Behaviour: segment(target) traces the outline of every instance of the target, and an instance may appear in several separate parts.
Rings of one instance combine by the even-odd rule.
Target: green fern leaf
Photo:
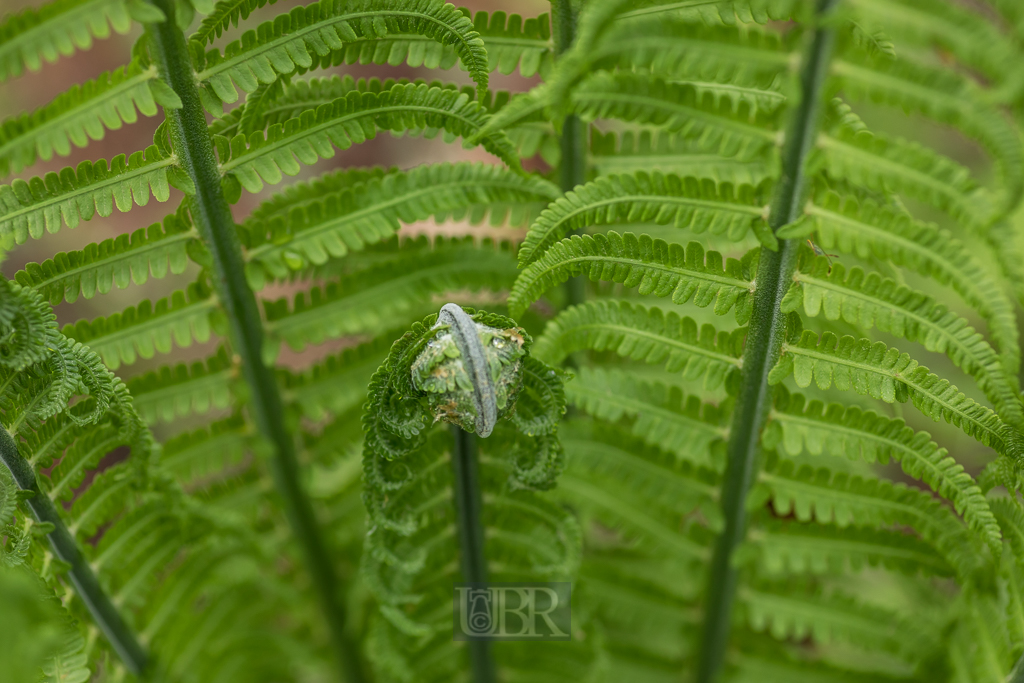
[[[940,553],[920,539],[902,532],[830,525],[807,524],[766,519],[749,532],[749,544],[737,553],[741,561],[767,575],[817,574],[824,575],[841,574],[847,567],[856,572],[867,566],[879,566],[909,574],[923,573],[929,575],[952,576],[953,570]]]
[[[300,350],[311,344],[319,344],[327,339],[357,333],[375,333],[394,327],[396,319],[415,317],[432,302],[432,295],[454,290],[487,288],[497,290],[508,286],[515,276],[515,263],[506,249],[477,249],[469,239],[438,243],[434,249],[427,249],[423,239],[420,249],[412,249],[400,260],[370,272],[362,272],[296,295],[291,306],[286,299],[264,303],[268,335],[274,340],[286,342],[292,350]],[[266,353],[274,355],[275,351],[272,346]]]
[[[63,157],[72,153],[72,147],[85,148],[91,140],[102,140],[105,136],[105,129],[118,130],[124,125],[137,122],[136,110],[144,116],[154,116],[157,112],[157,102],[151,89],[157,77],[156,66],[144,66],[137,60],[125,67],[102,74],[98,78],[73,87],[40,109],[0,123],[0,176],[16,173],[35,163],[37,159],[48,161],[56,154]]]
[[[755,631],[766,631],[779,640],[790,639],[801,640],[810,636],[816,642],[824,644],[840,641],[857,645],[868,651],[890,653],[913,663],[926,659],[936,651],[941,641],[937,627],[887,609],[867,604],[838,593],[827,594],[821,591],[794,591],[792,585],[781,585],[772,590],[769,586],[744,589],[741,600],[746,609],[748,622]]]
[[[718,475],[707,469],[699,468],[668,453],[646,445],[624,432],[613,428],[571,423],[559,430],[570,463],[559,481],[558,492],[576,507],[592,515],[611,528],[619,529],[679,561],[707,560],[710,555],[707,534],[679,533],[679,518],[697,508],[720,522],[720,509],[716,502],[718,494]]]
[[[215,422],[208,427],[174,437],[164,444],[161,465],[188,489],[195,489],[204,481],[216,476],[224,470],[242,465],[258,438],[252,427],[240,415]]]
[[[151,196],[160,202],[167,201],[170,195],[169,172],[176,163],[176,158],[163,152],[154,145],[126,157],[121,154],[110,161],[82,162],[76,169],[66,168],[59,173],[49,173],[43,178],[35,177],[29,181],[15,180],[12,185],[0,185],[0,238],[12,234],[16,243],[22,243],[29,237],[40,239],[44,231],[57,232],[63,223],[73,229],[82,220],[90,220],[95,216],[106,217],[112,215],[115,205],[120,212],[128,212],[134,203],[145,207]]]
[[[466,163],[452,164],[422,165],[407,172],[380,173],[376,177],[366,178],[359,172],[344,171],[328,175],[310,183],[293,185],[258,208],[242,226],[242,241],[248,251],[248,279],[257,290],[268,280],[285,278],[294,270],[321,264],[392,236],[404,224],[432,218],[442,220],[449,216],[461,220],[468,211],[471,222],[478,223],[490,212],[492,221],[518,225],[559,194],[555,186],[538,178],[520,175],[496,166]]]
[[[692,461],[701,466],[721,471],[725,463],[724,447],[728,427],[729,405],[718,406],[701,402],[697,396],[684,394],[678,387],[671,387],[659,382],[649,382],[637,379],[630,373],[621,369],[580,367],[574,371],[575,379],[566,385],[566,398],[575,407],[599,419],[614,423],[626,416],[633,418],[632,434],[648,443]]]
[[[16,14],[6,16],[0,25],[0,81],[20,75],[24,70],[35,71],[41,69],[43,61],[53,63],[61,56],[70,56],[77,49],[86,50],[92,45],[93,38],[107,38],[112,27],[119,34],[127,34],[131,25],[127,3],[123,0],[56,0],[39,8],[26,9]]]
[[[895,524],[913,528],[926,541],[940,552],[961,577],[970,576],[981,570],[985,561],[961,521],[947,508],[927,493],[881,479],[850,476],[844,473],[834,474],[823,468],[816,469],[787,460],[777,460],[770,457],[748,504],[752,507],[769,499],[776,514],[784,517],[792,513],[799,522],[833,523],[844,529],[855,522],[860,527],[885,528]]]
[[[643,171],[654,171],[682,176],[705,177],[714,179],[718,184],[730,183],[734,186],[759,186],[774,173],[768,163],[703,153],[700,144],[679,134],[671,134],[655,131],[627,131],[618,135],[614,132],[603,133],[591,128],[590,161],[600,175],[628,175]],[[519,148],[521,158],[533,156]]]
[[[192,41],[197,41],[205,45],[212,43],[215,38],[219,38],[232,27],[238,27],[240,20],[245,20],[256,10],[268,5],[276,4],[277,0],[220,0],[203,19],[198,30],[188,38]]]
[[[738,374],[744,328],[731,332],[717,332],[711,324],[700,327],[691,318],[682,318],[673,312],[663,313],[660,309],[631,304],[625,301],[604,300],[591,302],[565,310],[549,323],[544,333],[538,338],[533,354],[553,366],[570,354],[580,350],[613,351],[618,355],[652,364],[665,365],[665,372],[680,375],[690,383],[702,379],[704,386],[710,390],[718,387],[730,377]]]
[[[161,421],[170,423],[182,416],[207,413],[214,409],[224,409],[230,406],[234,400],[232,385],[238,374],[227,351],[223,348],[204,362],[195,362],[191,366],[181,363],[174,366],[167,366],[133,379],[128,384],[128,388],[134,398],[134,405],[146,422],[152,424]]]
[[[1018,203],[1024,190],[1024,153],[1018,133],[997,108],[988,105],[981,90],[965,77],[949,69],[924,68],[902,60],[878,65],[875,60],[855,62],[848,59],[833,62],[832,69],[847,97],[869,100],[899,107],[907,111],[917,111],[939,122],[954,126],[980,141],[999,164],[1005,197],[1000,198],[1000,215],[1013,209]],[[945,2],[939,7],[949,7]]]
[[[601,178],[582,186],[554,202],[533,224],[520,251],[520,265],[525,267],[540,258],[549,247],[575,231],[598,225],[647,222],[690,230],[697,235],[707,232],[737,241],[745,237],[755,224],[766,225],[765,186],[756,187],[745,185],[736,187],[727,183],[717,184],[711,180],[640,172],[634,175],[613,176]]]
[[[211,318],[219,304],[208,285],[195,282],[185,290],[180,290],[154,304],[147,300],[122,312],[89,321],[84,320],[64,326],[63,333],[68,337],[87,344],[103,358],[105,364],[114,371],[123,363],[134,364],[138,358],[149,359],[158,353],[169,354],[173,347],[188,348],[195,342],[205,343],[211,336]]]
[[[878,342],[846,336],[841,338],[827,331],[819,338],[813,331],[805,331],[798,343],[784,343],[782,358],[769,374],[769,381],[775,384],[792,373],[798,386],[807,388],[813,380],[820,389],[828,389],[834,381],[838,389],[855,391],[890,403],[910,400],[924,414],[936,421],[945,420],[986,445],[1019,461],[1024,458],[1020,437],[1014,429],[1008,426],[991,410],[968,398],[953,385],[931,373],[907,355]]]
[[[897,461],[907,475],[923,482],[952,503],[957,513],[962,515],[970,528],[980,534],[991,547],[998,548],[1001,533],[987,501],[978,485],[970,474],[931,439],[928,433],[915,431],[899,419],[892,419],[858,407],[812,401],[806,404],[803,396],[779,391],[769,423],[762,438],[766,449],[779,449],[792,456],[805,452],[815,455],[824,454],[885,464],[891,459]]]
[[[295,176],[300,170],[299,161],[308,165],[322,158],[333,158],[335,145],[342,150],[375,137],[377,130],[405,132],[411,129],[431,136],[442,127],[450,137],[466,137],[481,128],[487,119],[487,114],[478,104],[454,90],[410,85],[396,85],[390,91],[378,94],[353,92],[315,110],[306,111],[300,117],[270,127],[266,135],[258,131],[247,139],[239,133],[229,142],[219,137],[218,151],[222,173],[231,175],[234,181],[252,193],[262,189],[264,181],[274,185],[282,180],[282,173]],[[482,146],[514,168],[520,166],[510,142],[503,134],[494,134],[481,139]],[[229,196],[239,197],[240,189],[228,189]]]
[[[903,211],[868,200],[859,200],[853,196],[820,190],[805,207],[807,219],[794,225],[794,231],[780,231],[780,237],[790,237],[815,232],[822,248],[855,254],[862,258],[877,257],[914,270],[952,288],[985,318],[1010,381],[1014,382],[1020,362],[1019,337],[1013,304],[1000,284],[992,275],[991,269],[978,262],[968,248],[945,231],[941,231],[932,225],[916,221]]]
[[[807,315],[815,316],[822,312],[828,320],[843,320],[866,330],[877,324],[880,330],[924,345],[928,350],[948,355],[954,363],[977,380],[979,385],[1003,416],[1015,424],[1024,425],[1024,414],[1016,391],[1007,377],[997,354],[967,322],[927,295],[904,287],[875,273],[865,274],[861,268],[855,267],[848,272],[841,264],[830,265],[827,258],[808,257],[808,252],[804,252],[799,272],[794,275],[794,282],[781,305],[781,310],[788,312],[802,309]]]
[[[964,167],[920,144],[901,139],[870,133],[846,104],[834,103],[838,121],[829,134],[818,137],[819,151],[810,163],[813,169],[825,168],[832,178],[843,179],[878,192],[904,193],[946,212],[966,227],[981,231],[995,219],[989,199]]]
[[[288,403],[297,405],[303,415],[311,420],[319,422],[330,416],[340,415],[360,405],[366,398],[365,387],[388,353],[393,335],[383,334],[373,340],[330,357],[301,372],[278,370],[283,396]]]
[[[180,214],[171,214],[160,223],[90,245],[81,251],[61,252],[40,264],[28,263],[14,278],[21,286],[36,290],[53,305],[66,301],[73,304],[80,295],[87,299],[110,292],[113,286],[122,289],[133,283],[137,285],[145,284],[150,276],[161,280],[169,273],[177,275],[184,272],[189,262],[188,251],[199,246],[198,237],[192,225]]]
[[[697,307],[706,307],[714,303],[715,315],[725,315],[735,307],[737,324],[745,324],[750,318],[753,269],[747,259],[745,263],[729,258],[723,267],[721,254],[714,251],[705,252],[701,243],[691,241],[687,247],[642,235],[638,238],[632,233],[619,234],[612,231],[606,234],[575,235],[554,245],[520,274],[509,295],[508,306],[513,316],[519,316],[547,291],[575,276],[586,275],[592,280],[621,283],[628,288],[636,287],[641,295],[671,297],[673,304],[685,304],[692,300]]]
[[[553,49],[549,17],[545,14],[535,18],[524,19],[518,14],[507,15],[501,11],[495,11],[488,16],[487,12],[478,12],[473,15],[474,27],[483,40],[488,60],[488,69],[506,75],[511,74],[518,68],[521,76],[528,78],[538,74],[543,75],[549,72],[553,59]]]
[[[384,38],[391,34],[413,33],[425,36],[443,45],[452,45],[483,93],[488,82],[486,50],[470,19],[453,7],[438,0],[414,0],[410,2],[395,0],[359,0],[355,2],[340,2],[336,0],[322,0],[317,3],[293,10],[259,26],[225,48],[224,52],[213,50],[204,53],[202,42],[194,42],[192,49],[198,80],[206,83],[204,105],[219,116],[220,101],[230,103],[237,100],[236,85],[248,93],[255,91],[260,83],[270,84],[281,75],[292,73],[298,67],[308,68],[313,64],[313,54],[323,57],[361,38]],[[212,34],[205,32],[204,36],[208,42]]]

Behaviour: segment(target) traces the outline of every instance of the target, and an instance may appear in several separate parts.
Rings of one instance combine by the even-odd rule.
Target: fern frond
[[[524,267],[537,260],[553,245],[574,231],[606,224],[647,222],[689,230],[696,234],[708,232],[737,241],[747,236],[748,232],[766,224],[766,183],[756,187],[748,185],[736,186],[707,179],[639,172],[634,175],[609,176],[578,187],[550,205],[533,224],[520,251],[520,265]]]
[[[805,331],[798,343],[783,343],[783,356],[769,375],[769,382],[776,383],[792,373],[798,386],[807,388],[813,380],[820,389],[828,389],[834,383],[839,390],[852,390],[890,403],[910,400],[924,414],[936,421],[945,420],[1000,453],[1021,461],[1024,456],[1024,444],[1015,430],[1007,425],[991,410],[970,399],[947,381],[938,377],[905,354],[878,342],[846,336],[841,338],[827,331],[819,338],[813,331]]]
[[[160,223],[90,245],[83,250],[58,253],[40,264],[30,262],[13,277],[21,286],[38,291],[52,306],[63,302],[74,303],[80,295],[89,300],[97,294],[106,294],[115,286],[121,290],[133,283],[137,285],[145,284],[150,276],[162,280],[169,272],[176,275],[184,272],[189,262],[188,254],[191,249],[199,247],[198,236],[190,221],[180,214],[171,214]]]
[[[714,179],[718,184],[729,183],[735,186],[759,186],[774,173],[769,164],[764,162],[704,153],[698,143],[679,134],[671,134],[658,131],[626,131],[619,134],[612,132],[604,134],[592,127],[589,162],[596,168],[599,175],[628,175],[643,171],[654,171],[686,177],[705,177]],[[520,157],[533,156],[520,149]]]
[[[626,416],[634,419],[631,430],[633,435],[648,443],[693,461],[699,465],[721,471],[724,464],[723,448],[728,431],[729,406],[704,403],[696,396],[684,394],[678,387],[667,386],[659,382],[644,381],[621,369],[580,367],[574,371],[575,378],[566,385],[566,395],[570,404],[599,419],[614,423]]]
[[[731,332],[719,332],[711,325],[698,326],[692,319],[623,301],[603,300],[590,302],[565,310],[550,322],[534,347],[534,355],[554,366],[570,354],[580,350],[613,351],[618,355],[652,364],[665,365],[665,371],[693,382],[702,379],[707,390],[717,388],[731,376],[739,373],[744,328]]]
[[[784,517],[793,513],[799,522],[816,521],[823,524],[833,523],[842,528],[855,524],[864,527],[885,528],[891,525],[901,525],[914,529],[926,541],[938,550],[962,578],[980,571],[986,561],[979,552],[980,547],[972,542],[966,528],[956,516],[928,493],[884,480],[832,473],[824,468],[815,469],[807,465],[799,466],[791,460],[779,460],[769,457],[749,504],[770,499],[775,513]]]
[[[15,242],[22,243],[29,237],[37,239],[47,232],[58,232],[62,223],[73,229],[82,220],[90,220],[95,216],[106,217],[112,215],[115,205],[120,212],[128,212],[134,203],[145,207],[151,196],[160,202],[168,201],[170,186],[168,175],[177,162],[176,157],[163,152],[154,145],[127,157],[122,154],[109,161],[83,162],[75,169],[67,167],[59,173],[49,173],[43,178],[35,177],[29,181],[15,180],[12,185],[0,185],[0,237],[13,235]]]
[[[622,20],[645,18],[677,18],[689,21],[700,21],[712,27],[718,25],[732,26],[738,23],[749,23],[766,24],[772,21],[783,21],[799,17],[806,9],[800,0],[713,0],[709,2],[705,0],[642,0],[623,9],[616,18]]]
[[[371,272],[362,272],[297,295],[290,306],[286,299],[265,303],[266,328],[271,338],[286,342],[293,350],[300,350],[311,344],[318,344],[329,338],[358,333],[373,333],[393,327],[396,316],[416,316],[432,299],[432,295],[454,290],[487,288],[497,290],[508,286],[515,276],[515,264],[507,250],[491,248],[477,249],[470,239],[439,242],[435,248],[426,249],[426,238],[422,238],[417,249],[413,249],[401,259]]]
[[[727,156],[753,157],[776,142],[777,112],[769,113],[750,104],[750,94],[744,95],[729,87],[716,88],[714,84],[677,83],[633,74],[598,72],[585,80],[572,91],[571,100],[574,111],[587,121],[608,118],[638,124],[655,125],[670,133],[679,133],[698,142],[704,150]]]
[[[282,174],[295,175],[300,171],[300,163],[311,164],[322,158],[333,158],[335,146],[345,149],[375,137],[377,130],[389,130],[403,133],[412,130],[431,135],[443,128],[450,137],[468,137],[482,127],[487,119],[487,112],[465,95],[451,89],[398,84],[389,91],[377,94],[352,92],[348,95],[284,123],[271,126],[265,135],[258,130],[247,138],[240,133],[229,142],[219,137],[218,151],[221,171],[250,192],[262,190],[264,180],[273,185],[282,181]],[[480,145],[512,167],[518,169],[519,163],[511,143],[504,134],[491,134],[481,139]],[[228,189],[229,196],[238,197],[240,190]]]
[[[205,45],[212,43],[215,38],[220,38],[222,34],[232,27],[238,27],[240,20],[248,19],[252,12],[265,6],[276,4],[277,0],[220,0],[203,19],[198,30],[189,37],[189,41],[197,41]]]
[[[174,437],[164,444],[161,460],[162,467],[170,473],[188,490],[207,484],[212,477],[222,476],[225,471],[242,463],[247,453],[251,452],[258,438],[252,427],[239,415],[215,422],[205,428]]]
[[[390,349],[392,335],[382,334],[371,341],[343,351],[301,372],[279,371],[279,375],[283,396],[288,403],[297,405],[303,415],[311,420],[320,421],[331,415],[337,416],[361,404],[366,398],[365,388],[373,374],[380,365]]]
[[[946,354],[959,367],[977,380],[980,387],[1003,415],[1012,423],[1024,425],[1024,415],[1017,393],[1004,372],[1000,359],[980,334],[964,320],[925,294],[910,289],[873,272],[866,275],[860,267],[854,267],[848,273],[842,264],[829,264],[826,258],[808,258],[805,251],[800,271],[794,275],[794,283],[780,305],[783,312],[802,310],[809,316],[816,316],[823,311],[828,320],[844,320],[866,331],[876,324],[881,330],[923,345],[930,351]]]
[[[366,179],[349,171],[334,173],[309,183],[292,185],[258,208],[242,226],[241,240],[249,252],[248,278],[256,288],[267,280],[284,278],[292,271],[325,262],[390,237],[404,224],[432,218],[442,220],[449,216],[459,219],[469,214],[471,222],[478,223],[490,212],[492,223],[507,220],[513,225],[521,224],[546,202],[558,196],[557,187],[541,179],[517,174],[497,166],[467,163],[418,166],[410,171],[389,173]]]
[[[203,89],[205,106],[217,115],[221,103],[237,101],[236,85],[247,93],[255,91],[260,83],[270,84],[281,75],[290,74],[298,67],[309,68],[313,62],[313,55],[323,57],[361,39],[385,38],[390,34],[418,34],[444,45],[452,45],[482,93],[486,89],[488,80],[486,50],[470,19],[457,9],[439,0],[414,0],[408,3],[397,0],[359,0],[355,2],[341,2],[337,0],[322,0],[306,7],[297,8],[261,25],[226,47],[223,53],[217,50],[204,52],[203,42],[194,42],[192,49],[198,79],[209,86]],[[212,33],[203,33],[207,42],[211,40]]]
[[[830,594],[819,590],[795,590],[793,585],[769,586],[747,587],[741,590],[740,600],[746,609],[748,622],[755,631],[762,632],[766,631],[779,640],[789,639],[802,640],[808,637],[819,643],[846,642],[863,648],[867,651],[890,653],[913,663],[926,659],[933,654],[941,642],[938,628],[890,610],[868,604],[839,593]]]
[[[953,569],[933,547],[913,536],[897,531],[800,523],[766,519],[749,532],[748,545],[738,552],[743,562],[767,575],[800,574],[838,575],[848,569],[858,572],[865,567],[879,566],[909,574],[952,576]]]
[[[93,38],[107,38],[111,29],[120,34],[128,33],[131,25],[127,2],[123,0],[56,0],[41,7],[26,9],[16,14],[6,16],[0,26],[0,81],[19,76],[24,70],[39,71],[44,60],[52,64],[61,56],[70,56],[77,49],[86,50],[92,45]]]
[[[138,59],[127,66],[102,74],[98,78],[73,87],[39,109],[5,121],[0,126],[0,178],[12,172],[17,173],[41,159],[47,161],[55,155],[68,156],[72,151],[72,147],[85,148],[91,140],[103,140],[106,129],[117,130],[138,120],[136,110],[144,116],[155,116],[159,100],[168,103],[161,88],[154,97],[155,82],[157,75],[156,66],[144,66]]]
[[[947,213],[967,228],[981,231],[995,218],[991,207],[992,203],[965,167],[923,145],[900,138],[893,138],[869,132],[857,116],[844,103],[834,103],[837,121],[828,135],[819,135],[818,152],[810,162],[812,168],[824,168],[832,178],[843,179],[878,192],[903,193]]]
[[[793,225],[793,231],[780,232],[780,237],[791,237],[816,232],[818,242],[826,249],[836,248],[845,253],[852,253],[862,258],[877,257],[917,271],[951,287],[985,318],[1009,378],[1016,385],[1015,378],[1020,365],[1019,335],[1013,303],[988,268],[979,263],[968,248],[945,231],[913,219],[903,211],[867,200],[820,189],[805,208],[806,220]]]
[[[569,463],[559,482],[558,491],[574,505],[592,515],[611,528],[619,529],[679,561],[706,560],[709,556],[706,533],[680,533],[679,522],[681,516],[698,508],[720,522],[720,510],[716,503],[718,475],[711,470],[697,467],[657,448],[650,447],[621,430],[571,422],[562,428],[561,435]]]
[[[1000,216],[1013,209],[1019,202],[1024,185],[1024,154],[1019,134],[998,109],[987,104],[981,90],[966,78],[949,69],[926,68],[901,60],[879,65],[876,60],[853,62],[847,59],[835,61],[831,67],[847,97],[864,99],[900,107],[907,111],[917,111],[939,122],[955,126],[980,142],[998,163],[1006,196],[1000,198]],[[948,7],[948,3],[941,3],[940,7]]]
[[[553,58],[553,49],[549,16],[544,13],[536,18],[523,19],[519,14],[506,15],[503,11],[495,11],[488,16],[487,12],[481,11],[473,15],[474,27],[483,40],[488,60],[488,70],[510,75],[518,68],[521,76],[529,78],[537,74],[544,75],[550,70]]]
[[[226,409],[234,399],[232,385],[238,374],[227,351],[223,348],[204,362],[195,362],[190,366],[183,363],[164,367],[131,380],[128,384],[136,408],[147,423],[173,422],[179,417],[195,413],[200,414],[207,413],[214,409]]]
[[[574,276],[586,275],[593,281],[606,281],[620,283],[629,288],[637,287],[639,294],[670,298],[673,304],[685,304],[692,300],[697,307],[706,307],[714,303],[715,315],[725,315],[735,307],[737,324],[745,324],[750,318],[753,271],[748,260],[744,263],[729,258],[723,266],[721,253],[713,251],[705,252],[700,242],[691,242],[685,247],[648,236],[610,231],[606,234],[576,235],[555,244],[520,274],[509,295],[508,306],[513,316],[519,316],[547,291]]]
[[[889,418],[854,406],[845,407],[840,404],[825,404],[820,401],[805,402],[804,396],[779,391],[768,425],[762,438],[765,447],[795,456],[805,452],[815,455],[823,454],[885,464],[891,459],[899,463],[907,475],[923,482],[951,502],[958,514],[962,515],[970,528],[982,536],[990,546],[999,547],[1000,532],[983,492],[970,474],[931,439],[928,433],[915,431],[902,420]]]
[[[211,334],[211,318],[219,303],[205,283],[194,283],[186,289],[173,292],[170,297],[161,299],[154,304],[147,300],[122,312],[88,321],[84,320],[64,326],[63,333],[68,337],[87,344],[102,357],[109,368],[115,370],[123,363],[131,365],[139,358],[150,359],[157,353],[168,354],[173,347],[188,348],[195,342],[207,342]]]

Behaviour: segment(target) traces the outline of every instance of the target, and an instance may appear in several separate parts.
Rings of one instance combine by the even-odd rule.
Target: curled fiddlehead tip
[[[503,329],[476,321],[457,304],[449,303],[442,308],[433,329],[434,335],[413,362],[411,369],[413,386],[424,392],[435,420],[443,420],[457,425],[484,438],[490,435],[497,421],[514,402],[522,383],[522,360],[526,353],[526,335],[520,327],[511,326]]]

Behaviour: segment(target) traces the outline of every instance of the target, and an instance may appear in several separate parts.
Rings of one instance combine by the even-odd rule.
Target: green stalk
[[[246,281],[243,256],[235,225],[221,186],[221,178],[184,37],[172,20],[146,25],[153,57],[161,77],[178,95],[183,105],[180,109],[164,109],[179,162],[195,184],[196,194],[189,198],[191,212],[203,241],[212,255],[214,283],[229,322],[229,336],[251,394],[249,409],[260,432],[273,446],[275,454],[270,463],[270,469],[297,541],[304,551],[309,571],[331,634],[332,644],[344,680],[353,683],[363,680],[357,649],[347,634],[345,613],[333,564],[309,498],[301,485],[294,438],[285,427],[283,404],[274,373],[262,360],[263,329],[255,298]],[[168,17],[175,17],[173,0],[151,0]]]
[[[0,425],[0,458],[9,469],[18,487],[35,494],[26,501],[36,520],[42,524],[52,524],[54,529],[47,535],[55,556],[70,565],[68,575],[77,595],[81,598],[98,626],[129,671],[138,677],[148,668],[148,655],[99,583],[96,576],[58,512],[52,500],[39,486],[31,465],[19,452],[17,443],[7,429]]]
[[[730,632],[733,605],[737,586],[737,571],[732,562],[733,553],[744,539],[747,525],[745,503],[759,463],[761,435],[772,403],[773,389],[768,383],[768,373],[779,359],[786,331],[785,316],[779,308],[792,280],[799,246],[797,240],[781,240],[778,252],[762,248],[756,280],[753,313],[748,330],[740,388],[731,428],[726,472],[722,490],[722,501],[725,524],[722,534],[718,537],[711,563],[701,650],[696,679],[698,683],[714,683],[719,677],[725,658]],[[798,219],[801,214],[805,193],[805,160],[816,140],[821,96],[834,43],[834,30],[819,23],[804,59],[800,79],[801,99],[789,127],[782,152],[782,172],[771,206],[769,223],[774,231]],[[817,17],[818,21],[835,6],[838,0],[818,0]]]
[[[587,140],[587,126],[577,115],[568,115],[563,122],[560,144],[559,184],[562,191],[567,192],[586,182]],[[554,50],[556,58],[570,48],[575,38],[577,18],[571,0],[552,0],[552,24],[554,43]],[[570,279],[565,283],[568,305],[577,305],[585,302],[586,288],[586,279],[582,276],[577,276]]]
[[[1017,661],[1014,667],[1008,675],[1007,678],[1007,683],[1024,683],[1024,654]]]
[[[482,521],[482,500],[479,482],[476,436],[452,424],[454,443],[452,458],[453,480],[453,494],[456,513],[462,575],[466,583],[477,584],[486,583],[488,579],[487,564],[484,549],[484,533]],[[473,683],[494,683],[496,676],[490,639],[472,639],[467,642],[469,650]]]

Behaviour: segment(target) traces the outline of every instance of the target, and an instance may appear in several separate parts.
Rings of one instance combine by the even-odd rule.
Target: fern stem
[[[454,443],[452,458],[454,501],[456,512],[461,568],[464,581],[471,584],[482,584],[487,582],[488,573],[484,545],[484,533],[482,521],[482,501],[479,481],[476,436],[452,424]],[[496,679],[494,662],[492,656],[490,639],[470,639],[467,644],[469,649],[473,683],[493,683]]]
[[[781,240],[778,251],[761,248],[752,315],[747,334],[740,388],[731,427],[726,474],[722,488],[722,501],[725,525],[716,542],[711,564],[701,648],[696,677],[697,683],[714,683],[719,677],[726,655],[738,578],[737,570],[732,562],[733,553],[744,539],[746,530],[746,498],[756,474],[760,452],[760,439],[772,402],[773,389],[768,382],[768,373],[778,361],[786,332],[785,315],[779,307],[790,285],[795,269],[799,244],[796,240]],[[774,232],[801,216],[806,180],[804,170],[805,160],[816,139],[821,97],[835,38],[833,29],[819,23],[804,58],[800,79],[800,102],[793,114],[782,152],[782,172],[772,201],[769,222]],[[818,0],[816,13],[819,20],[837,4],[838,0]]]
[[[569,115],[564,119],[559,143],[560,147],[559,180],[561,190],[565,193],[586,182],[587,140],[587,126],[577,115]],[[568,50],[575,38],[577,17],[572,6],[572,0],[552,0],[552,32],[554,40],[554,50],[556,57]],[[568,279],[565,286],[569,306],[584,303],[586,293],[586,280],[584,276],[577,276]]]
[[[306,557],[308,569],[330,632],[333,648],[344,680],[353,683],[363,680],[357,648],[347,634],[345,611],[331,557],[318,524],[312,504],[301,483],[294,439],[285,426],[283,403],[273,370],[262,360],[263,328],[253,292],[249,289],[244,272],[244,261],[231,212],[223,193],[219,170],[184,36],[171,19],[161,23],[147,25],[153,56],[162,78],[178,95],[183,105],[181,109],[164,109],[179,162],[195,184],[196,194],[189,199],[191,212],[202,239],[212,256],[215,287],[229,320],[229,336],[251,394],[249,409],[261,433],[273,446],[275,454],[269,465],[278,492],[281,497],[294,534]],[[172,0],[150,0],[169,17],[175,16]]]
[[[78,596],[82,599],[96,624],[106,637],[128,670],[137,677],[147,669],[149,657],[107,594],[100,585],[96,576],[58,512],[52,500],[39,486],[32,466],[20,453],[16,442],[7,429],[0,425],[0,458],[8,468],[19,488],[35,494],[26,501],[36,520],[42,524],[52,524],[54,529],[47,535],[55,556],[70,565],[68,575]]]

